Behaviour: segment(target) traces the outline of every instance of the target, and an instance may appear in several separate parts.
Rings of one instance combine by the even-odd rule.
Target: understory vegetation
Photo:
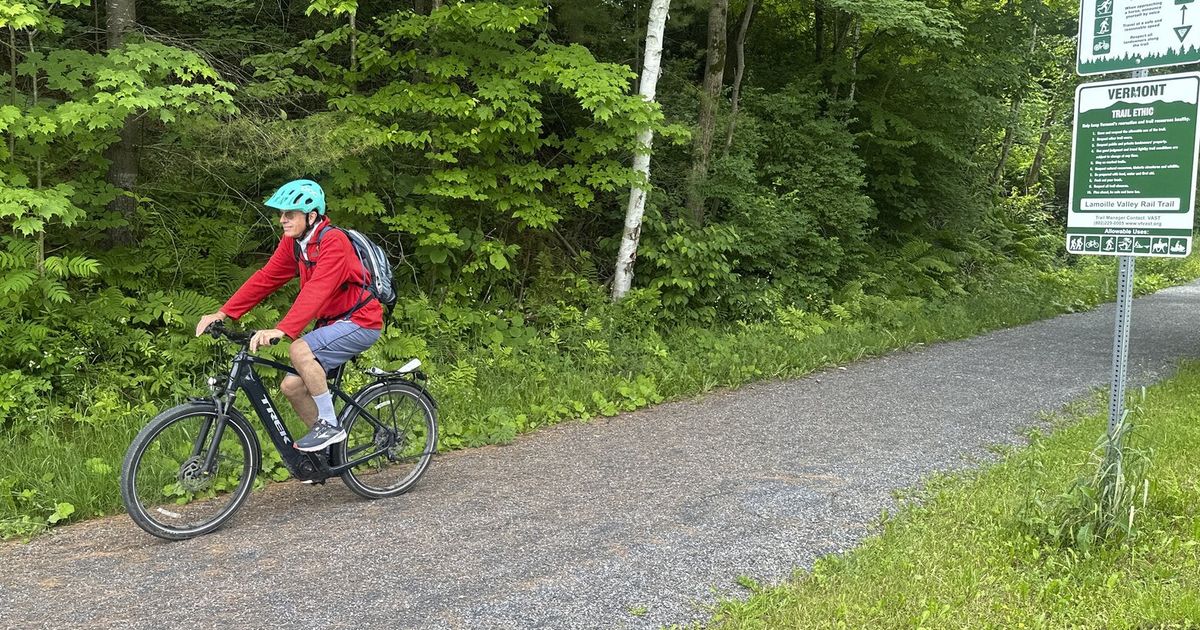
[[[1133,396],[1129,447],[1138,449],[1148,460],[1144,475],[1147,491],[1137,498],[1132,532],[1114,541],[1059,537],[1072,523],[1061,511],[1047,508],[1071,489],[1074,480],[1095,474],[1093,450],[1106,428],[1105,404],[1098,399],[1090,412],[1079,411],[1053,420],[1050,433],[1033,432],[1030,447],[1010,450],[1000,463],[972,472],[939,477],[903,501],[904,506],[883,518],[877,534],[851,552],[819,559],[811,571],[799,571],[791,583],[755,591],[747,600],[722,603],[711,626],[715,628],[996,628],[1195,628],[1200,620],[1200,462],[1194,455],[1200,447],[1200,365],[1190,363],[1169,381]]]
[[[613,415],[667,400],[764,379],[791,377],[917,344],[960,338],[1057,314],[1085,309],[1114,296],[1116,261],[1091,259],[1070,269],[1051,271],[1016,270],[965,295],[930,301],[919,299],[892,300],[856,295],[821,314],[782,308],[772,320],[709,326],[675,325],[663,331],[647,324],[647,314],[660,307],[642,295],[614,305],[595,289],[588,308],[562,306],[553,325],[541,330],[510,323],[502,338],[483,339],[445,333],[441,318],[416,316],[413,304],[403,329],[422,321],[430,328],[413,332],[389,331],[389,335],[415,334],[455,341],[437,346],[424,344],[413,353],[424,361],[440,406],[440,449],[508,442],[521,433],[561,421]],[[206,337],[183,344],[202,357],[196,371],[177,376],[167,395],[110,400],[72,409],[79,417],[65,432],[62,425],[31,415],[28,430],[0,435],[0,446],[13,456],[0,460],[0,537],[24,536],[65,521],[122,511],[117,484],[121,460],[133,436],[165,403],[206,392],[205,376],[227,370],[229,354]],[[1142,261],[1135,288],[1139,294],[1200,277],[1200,257],[1181,260],[1149,259]],[[290,476],[271,447],[265,450],[263,478],[286,479]],[[382,348],[372,349],[361,361],[363,366],[388,362]],[[285,419],[294,434],[301,425],[288,408]]]

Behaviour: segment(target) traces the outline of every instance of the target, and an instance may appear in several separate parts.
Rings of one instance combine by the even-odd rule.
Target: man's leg
[[[290,345],[290,357],[299,377],[288,376],[284,382],[296,396],[285,392],[301,419],[312,429],[310,433],[296,443],[297,448],[304,451],[320,450],[331,443],[345,439],[345,433],[337,426],[337,419],[334,413],[331,395],[328,389],[325,370],[315,356],[306,340],[301,338]],[[317,426],[318,419],[323,421],[321,425]],[[289,379],[294,379],[292,384],[287,384]],[[299,393],[302,388],[304,393]]]
[[[318,418],[318,410],[313,398],[313,383],[315,382],[322,390],[327,391],[325,372],[311,351],[306,341],[301,339],[291,343],[290,352],[292,364],[300,376],[287,374],[280,386],[282,392],[292,405],[300,419],[310,428],[315,424]]]
[[[299,373],[299,377],[305,390],[308,403],[312,405],[309,416],[315,422],[317,415],[317,408],[312,398],[328,393],[328,389],[325,371],[316,358],[305,339],[299,339],[292,343],[289,350],[293,368]],[[297,413],[302,413],[300,407],[296,406]]]
[[[310,428],[315,424],[318,417],[317,407],[302,378],[298,376],[289,374],[281,382],[280,389],[295,410],[301,421]]]

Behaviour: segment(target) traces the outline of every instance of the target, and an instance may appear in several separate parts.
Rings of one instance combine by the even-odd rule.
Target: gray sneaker
[[[331,424],[322,418],[312,428],[308,434],[293,444],[296,449],[303,452],[315,452],[346,439],[348,435],[343,428]]]

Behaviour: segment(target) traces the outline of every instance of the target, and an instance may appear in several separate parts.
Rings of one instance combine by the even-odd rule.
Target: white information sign
[[[1200,29],[1192,28],[1200,18],[1200,9],[1195,0],[1081,0],[1077,64],[1077,72],[1082,75],[1089,75],[1200,62]]]
[[[1200,142],[1200,127],[1197,123],[1200,104],[1200,72],[1082,84],[1077,90],[1067,231],[1067,252],[1078,254],[1185,257],[1191,250],[1197,153]]]

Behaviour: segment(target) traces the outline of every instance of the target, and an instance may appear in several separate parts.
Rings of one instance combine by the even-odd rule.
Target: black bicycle
[[[364,371],[373,381],[351,396],[341,390],[342,367],[330,373],[330,390],[343,404],[338,417],[349,438],[319,453],[298,452],[254,366],[264,365],[295,375],[291,366],[249,354],[249,342],[255,331],[232,331],[218,321],[207,330],[212,336],[240,344],[226,379],[209,378],[210,396],[196,398],[161,413],[140,431],[128,449],[121,471],[120,487],[123,501],[134,522],[151,534],[169,540],[187,539],[214,531],[225,523],[248,498],[262,465],[262,450],[254,427],[233,404],[238,391],[244,391],[291,476],[309,482],[321,483],[336,475],[354,492],[371,499],[396,496],[408,491],[428,468],[437,444],[437,405],[425,386],[427,380],[416,359],[395,372],[371,368]]]

